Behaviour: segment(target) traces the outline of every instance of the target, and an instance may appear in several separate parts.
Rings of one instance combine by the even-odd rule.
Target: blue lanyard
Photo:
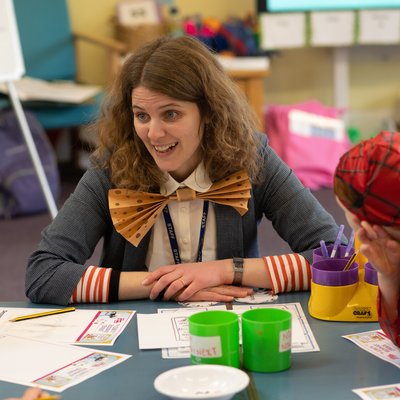
[[[182,263],[179,251],[178,243],[176,238],[175,231],[169,210],[168,205],[163,208],[163,214],[166,226],[170,244],[171,249],[175,264],[180,264]],[[209,201],[204,201],[201,223],[200,230],[198,248],[197,262],[202,262],[202,252],[204,241],[206,223],[208,214],[209,206]]]

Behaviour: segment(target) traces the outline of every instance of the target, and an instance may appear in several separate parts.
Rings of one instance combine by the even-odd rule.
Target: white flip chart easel
[[[19,38],[15,15],[12,0],[0,0],[0,82],[5,82],[15,112],[30,155],[42,189],[49,210],[53,219],[57,213],[57,207],[40,159],[28,124],[15,88],[14,81],[21,78],[25,72],[25,70]]]

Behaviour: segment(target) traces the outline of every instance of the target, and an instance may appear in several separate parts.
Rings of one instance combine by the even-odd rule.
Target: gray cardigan
[[[113,227],[108,207],[108,190],[112,187],[107,170],[92,168],[85,172],[74,192],[67,200],[52,223],[42,231],[42,239],[37,250],[29,258],[26,275],[26,294],[32,302],[38,303],[67,304],[86,268],[85,263],[91,256],[98,242],[103,238],[103,247],[101,259],[98,266],[109,267],[123,271],[136,271],[145,270],[145,259],[150,237],[150,232],[136,248],[124,239]],[[318,247],[321,239],[329,243],[335,240],[338,230],[336,223],[315,198],[298,180],[291,169],[282,161],[268,145],[266,135],[263,135],[261,152],[264,166],[260,185],[252,185],[252,197],[249,202],[249,211],[242,217],[231,207],[215,204],[217,232],[217,249],[218,259],[237,257],[251,258],[259,257],[257,234],[257,226],[263,216],[271,220],[276,231],[290,246],[293,252],[302,254],[311,263],[312,249]]]

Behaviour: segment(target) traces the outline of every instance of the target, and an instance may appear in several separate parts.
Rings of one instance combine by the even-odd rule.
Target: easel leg
[[[54,219],[58,211],[55,201],[53,196],[46,176],[34,142],[24,113],[13,82],[6,82],[8,90],[17,119],[26,143],[35,169],[49,210],[52,217]]]

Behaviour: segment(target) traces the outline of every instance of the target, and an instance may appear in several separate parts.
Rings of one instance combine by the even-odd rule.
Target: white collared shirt
[[[180,256],[182,263],[193,262],[197,260],[199,236],[204,202],[201,198],[190,201],[171,201],[168,205],[170,214],[174,227],[179,249]],[[153,227],[146,259],[146,265],[149,271],[153,271],[160,266],[174,264],[174,261],[163,215],[162,212],[157,219]],[[168,181],[160,188],[160,193],[166,196],[172,194],[179,188],[188,187],[198,192],[206,192],[213,185],[205,169],[203,163],[200,163],[190,176],[180,183],[176,181],[167,173]],[[215,260],[217,255],[216,242],[216,224],[214,206],[210,201],[208,216],[206,225],[202,256],[203,261]]]

